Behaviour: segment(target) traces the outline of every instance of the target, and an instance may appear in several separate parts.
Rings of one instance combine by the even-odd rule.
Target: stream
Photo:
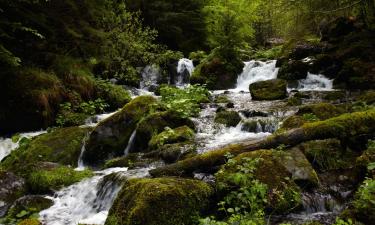
[[[278,68],[276,68],[276,60],[264,62],[252,60],[246,63],[242,73],[238,77],[236,88],[228,90],[219,90],[211,92],[213,97],[225,95],[233,104],[230,109],[239,112],[243,120],[235,127],[225,127],[214,122],[215,114],[219,107],[225,107],[225,103],[214,103],[204,104],[199,117],[193,119],[197,128],[196,143],[198,143],[198,152],[203,153],[230,143],[245,140],[265,138],[277,130],[283,119],[297,112],[298,107],[286,106],[285,101],[251,101],[250,94],[248,88],[251,83],[277,78]],[[54,205],[50,208],[40,212],[40,219],[44,224],[52,225],[104,224],[110,208],[121,186],[119,181],[123,178],[145,177],[149,176],[148,171],[158,165],[150,165],[149,167],[130,170],[126,168],[114,168],[95,172],[95,176],[65,188],[48,197],[54,201]],[[319,192],[303,193],[304,209],[299,213],[282,216],[283,219],[287,218],[298,223],[308,220],[329,216],[342,210],[343,205],[337,202],[331,195]],[[310,92],[323,91],[332,91],[332,81],[321,75],[309,74],[306,79],[300,81],[295,85],[288,88],[290,92],[294,90]],[[132,90],[133,97],[146,94],[151,94],[159,79],[159,71],[155,66],[147,66],[142,72],[141,90]],[[187,59],[181,59],[178,64],[177,75],[174,79],[175,85],[182,88],[188,85],[190,76],[194,69],[192,61]],[[7,156],[10,152],[18,147],[18,143],[13,143],[10,138],[0,138],[0,160]],[[111,116],[116,112],[91,117],[84,126],[94,127],[101,121]],[[244,122],[255,121],[257,125],[255,130],[249,131],[244,128]],[[31,138],[46,132],[42,131],[33,133],[23,133],[21,137]],[[132,144],[131,138],[127,147],[124,151],[124,155],[128,154]],[[115,175],[116,179],[104,179],[109,175]],[[83,169],[84,165],[79,158],[79,169]],[[304,101],[308,103],[318,100],[313,98]],[[274,221],[279,220],[276,215]],[[84,152],[84,143],[82,149]]]

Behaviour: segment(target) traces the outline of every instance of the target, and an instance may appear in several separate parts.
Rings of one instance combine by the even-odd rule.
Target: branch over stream
[[[150,171],[150,173],[153,177],[168,176],[188,176],[196,171],[205,172],[210,171],[225,163],[226,158],[225,155],[229,153],[236,155],[246,152],[262,149],[270,149],[275,148],[282,144],[290,147],[306,141],[334,138],[342,140],[352,137],[362,135],[374,135],[375,131],[375,109],[367,110],[367,111],[343,114],[343,115],[323,121],[316,122],[303,125],[302,127],[275,134],[265,139],[259,140],[246,141],[225,146],[221,149],[215,150],[159,168]]]

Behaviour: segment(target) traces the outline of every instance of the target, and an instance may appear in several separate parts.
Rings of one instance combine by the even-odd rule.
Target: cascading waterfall
[[[148,176],[148,172],[152,167],[148,168],[136,169],[127,172],[127,168],[113,168],[97,172],[95,176],[90,178],[85,179],[80,182],[59,191],[53,197],[49,197],[54,201],[54,205],[50,208],[40,212],[40,219],[44,224],[53,225],[75,225],[80,223],[83,224],[97,224],[99,225],[104,224],[110,208],[118,192],[122,186],[120,181],[116,182],[117,179],[110,179],[106,180],[105,176],[112,174],[129,178],[140,178]]]
[[[252,60],[253,61],[245,62],[245,66],[242,73],[240,75],[237,80],[237,85],[235,89],[237,91],[243,91],[248,92],[249,90],[249,85],[256,82],[261,81],[269,80],[277,78],[278,70],[276,66],[276,60],[269,61],[265,62]]]
[[[131,150],[133,148],[136,135],[136,130],[134,130],[131,135],[128,142],[127,146],[124,152],[124,156],[127,156]]]
[[[142,78],[140,84],[140,88],[144,90],[151,91],[157,86],[159,81],[161,77],[161,72],[159,67],[155,65],[148,65],[142,70],[141,74]]]
[[[177,75],[174,80],[176,86],[179,87],[183,87],[187,85],[190,81],[190,77],[195,69],[192,60],[185,58],[183,58],[179,60],[177,68]]]
[[[328,79],[328,78],[323,75],[319,74],[319,75],[308,73],[306,79],[299,80],[297,90],[302,91],[332,91],[333,89],[333,80]]]
[[[0,138],[0,161],[10,154],[11,152],[19,147],[20,142],[22,139],[23,138],[32,138],[40,135],[44,133],[46,133],[46,131],[39,131],[35,132],[31,132],[19,134],[18,140],[15,142],[11,139],[13,138]]]

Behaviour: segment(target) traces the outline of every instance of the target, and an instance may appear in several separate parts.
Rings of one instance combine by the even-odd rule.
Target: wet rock
[[[229,108],[234,108],[235,107],[234,103],[230,102],[226,104],[226,107]]]
[[[17,176],[10,172],[0,171],[0,217],[3,217],[7,212],[9,208],[13,203],[14,201],[23,195],[26,191],[26,184],[24,179]]]
[[[154,149],[155,149],[162,146],[166,144],[172,144],[182,142],[190,141],[194,139],[195,134],[193,130],[187,126],[184,126],[173,129],[169,128],[164,129],[166,130],[157,135],[153,136],[149,142],[149,148]]]
[[[140,224],[159,225],[192,224],[196,217],[199,216],[201,211],[207,209],[209,203],[209,199],[213,192],[212,188],[204,182],[196,180],[176,178],[160,178],[156,179],[135,179],[127,181],[117,196],[116,200],[111,208],[105,225],[120,225]]]
[[[253,100],[273,100],[284,99],[287,95],[287,82],[284,80],[279,79],[275,79],[273,80],[263,81],[254,83],[250,85],[250,92]]]
[[[49,208],[53,205],[53,201],[42,196],[36,195],[29,195],[18,199],[16,201],[12,206],[9,211],[7,215],[7,217],[22,219],[22,218],[27,218],[33,214],[37,213],[45,209]],[[23,211],[25,212],[23,217],[18,216]]]
[[[238,113],[234,111],[221,111],[217,113],[215,117],[215,122],[218,123],[223,124],[228,127],[233,127],[237,126],[237,124],[241,121],[241,117],[240,117],[239,113]]]
[[[102,164],[107,159],[122,156],[130,138],[137,125],[140,120],[151,112],[160,108],[156,99],[150,96],[142,96],[133,100],[125,106],[122,110],[99,124],[90,135],[86,145],[86,148],[83,154],[83,161],[89,165],[96,166]]]
[[[264,112],[252,110],[244,110],[240,111],[241,114],[248,118],[253,117],[267,117],[270,115],[266,112]]]
[[[319,119],[324,120],[343,114],[345,111],[344,109],[336,106],[332,104],[326,103],[316,103],[318,104],[313,104],[300,107],[296,115],[313,114],[319,118]]]
[[[308,63],[303,62],[299,60],[290,60],[279,69],[278,78],[288,80],[297,80],[304,79],[306,78],[310,67]]]
[[[151,140],[153,136],[157,135],[165,130],[166,126],[172,129],[186,125],[188,127],[192,129],[196,129],[194,123],[188,118],[184,118],[179,114],[175,112],[171,111],[167,111],[165,112],[160,112],[151,114],[140,121],[136,129],[136,135],[134,145],[134,152],[146,152],[151,150],[148,145],[149,141]]]

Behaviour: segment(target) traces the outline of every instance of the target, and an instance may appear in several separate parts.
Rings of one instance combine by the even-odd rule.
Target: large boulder
[[[283,99],[287,97],[287,83],[285,80],[279,79],[274,79],[272,80],[262,81],[251,84],[250,85],[250,92],[253,100],[274,100]]]
[[[278,78],[288,80],[297,80],[304,79],[306,78],[310,67],[308,63],[306,63],[301,60],[289,60],[287,63],[283,64],[279,70],[278,77]]]
[[[83,161],[89,165],[93,166],[97,166],[103,163],[107,159],[122,156],[130,138],[137,125],[140,120],[151,112],[156,110],[159,106],[156,99],[150,96],[142,96],[137,98],[136,98],[126,105],[118,112],[109,118],[103,121],[92,131],[86,144],[85,150],[83,154]]]
[[[26,184],[25,180],[17,176],[10,172],[0,171],[0,217],[3,217],[7,212],[7,211],[14,201],[23,195],[26,191]]]
[[[221,191],[231,191],[235,185],[232,183],[230,177],[236,173],[243,172],[248,166],[250,167],[254,166],[255,170],[253,172],[252,168],[248,168],[249,173],[253,173],[253,178],[266,185],[267,185],[268,195],[267,208],[273,211],[275,210],[280,213],[287,212],[301,205],[301,196],[300,194],[301,188],[309,188],[318,184],[318,178],[316,173],[304,156],[303,153],[297,150],[284,151],[268,150],[259,150],[252,152],[244,153],[239,155],[222,167],[222,168],[216,175],[217,182]],[[256,161],[256,164],[251,163],[252,159]]]
[[[184,118],[178,113],[174,111],[158,112],[151,114],[140,121],[136,129],[136,134],[133,149],[131,149],[131,152],[142,152],[151,150],[148,145],[153,136],[157,135],[162,132],[168,127],[172,129],[186,125],[192,129],[196,128],[194,124],[189,118]]]
[[[194,138],[194,131],[186,125],[184,126],[173,129],[169,128],[166,128],[166,130],[155,136],[153,136],[149,143],[149,147],[152,149],[156,149],[159,147],[161,147],[166,144],[172,144],[181,142],[190,141]]]
[[[215,122],[218,123],[223,124],[228,127],[233,127],[237,126],[237,125],[241,120],[241,118],[238,112],[234,111],[220,111],[222,112],[218,112],[215,117]]]
[[[160,178],[156,179],[135,179],[127,181],[119,193],[110,210],[105,225],[140,225],[144,224],[153,225],[159,225],[194,224],[195,220],[203,210],[207,209],[210,197],[213,193],[213,189],[207,184],[201,181],[188,179],[174,178]]]
[[[31,140],[23,139],[21,142],[20,147],[5,158],[1,164],[3,168],[16,173],[18,175],[26,176],[35,165],[43,161],[46,161],[75,167],[77,166],[83,143],[84,138],[86,137],[90,130],[89,128],[70,127],[68,128],[61,128],[55,129],[48,133],[39,136]]]

